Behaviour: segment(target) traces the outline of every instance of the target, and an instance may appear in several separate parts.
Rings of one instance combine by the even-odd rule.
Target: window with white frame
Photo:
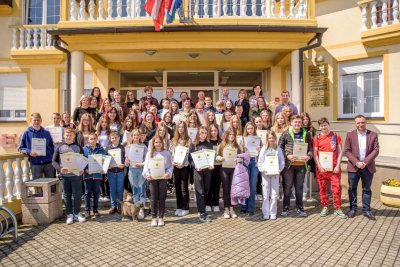
[[[27,77],[26,73],[0,73],[0,121],[26,121],[27,94],[27,90],[26,85]]]
[[[24,9],[24,24],[34,25],[41,24],[58,24],[60,17],[60,0],[27,0],[22,2],[26,3],[25,4]]]
[[[378,57],[376,58],[372,58],[341,63],[339,65],[339,118],[352,118],[358,114],[362,114],[367,117],[374,118],[384,118],[384,92],[383,57]]]
[[[62,72],[60,75],[60,85],[61,95],[60,93],[61,112],[66,112],[68,109],[66,98],[67,94],[66,87],[67,89],[66,76],[66,72]],[[84,95],[89,96],[92,90],[93,86],[93,72],[91,71],[85,71],[84,76]]]

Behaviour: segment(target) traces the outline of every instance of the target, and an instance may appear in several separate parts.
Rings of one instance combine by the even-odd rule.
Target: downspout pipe
[[[53,36],[53,45],[56,49],[61,51],[66,54],[67,59],[66,62],[66,93],[64,101],[66,102],[67,111],[70,115],[71,113],[71,103],[71,55],[70,51],[60,44],[64,44],[66,47],[66,43],[60,39],[58,35],[54,35],[56,36]]]
[[[321,33],[316,33],[316,36],[310,41],[308,45],[299,49],[299,67],[300,87],[300,105],[299,110],[300,112],[304,112],[305,101],[304,94],[304,52],[318,47],[322,45],[322,40],[323,32],[319,32]],[[316,40],[315,44],[310,44],[315,41]]]

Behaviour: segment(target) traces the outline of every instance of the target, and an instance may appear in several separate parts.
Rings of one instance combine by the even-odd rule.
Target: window
[[[41,24],[58,24],[60,17],[60,0],[26,0],[25,3],[25,19],[24,23],[32,25]]]
[[[339,65],[339,118],[352,118],[358,114],[362,114],[367,117],[378,118],[384,118],[384,93],[383,70],[383,61],[381,57],[343,63]]]
[[[66,72],[62,72],[60,75],[60,83],[61,95],[60,93],[61,112],[65,112],[69,109],[68,108],[66,101]],[[93,87],[93,72],[89,71],[85,71],[84,76],[84,95],[89,96]]]
[[[26,83],[27,78],[25,73],[9,73],[5,74],[0,74],[0,121],[26,121],[26,109],[27,101],[26,90],[27,92]]]

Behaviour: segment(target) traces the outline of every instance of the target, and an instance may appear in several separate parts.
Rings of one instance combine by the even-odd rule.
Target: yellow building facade
[[[381,180],[400,174],[398,170],[400,143],[400,114],[397,102],[400,97],[400,44],[399,1],[395,0],[285,0],[218,0],[184,1],[186,13],[176,17],[174,22],[165,26],[161,32],[155,32],[152,20],[144,11],[144,0],[27,0],[0,1],[0,31],[3,40],[0,49],[0,133],[20,136],[29,124],[29,115],[33,112],[41,112],[44,125],[49,125],[52,112],[65,112],[78,105],[80,96],[95,86],[100,87],[103,97],[111,86],[121,91],[134,90],[139,98],[145,85],[153,85],[155,97],[163,97],[167,87],[175,88],[176,99],[182,90],[196,97],[198,90],[204,90],[216,101],[221,94],[220,89],[226,87],[231,88],[231,97],[235,98],[240,88],[251,89],[254,84],[261,84],[268,101],[279,100],[281,90],[290,90],[292,102],[310,114],[313,120],[326,115],[332,122],[332,126],[344,138],[347,131],[354,129],[352,117],[360,113],[369,118],[369,128],[378,132],[381,148],[378,164],[382,167],[378,174]],[[4,146],[0,147],[0,154],[16,153],[16,146]],[[66,100],[69,94],[71,99],[69,106]],[[71,76],[67,75],[69,65]],[[3,165],[8,161],[3,157]]]

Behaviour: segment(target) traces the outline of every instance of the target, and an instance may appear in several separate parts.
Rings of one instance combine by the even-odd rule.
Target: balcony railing
[[[308,16],[307,0],[190,0],[190,5],[188,5],[188,11],[192,13],[194,18],[233,18],[235,17],[272,18],[306,19]],[[116,0],[80,1],[79,3],[75,0],[70,0],[69,4],[67,21],[102,21],[140,19],[150,19],[150,16],[145,12],[144,8],[145,0]]]
[[[362,1],[358,1],[362,11],[361,15],[362,19],[362,31],[367,31],[365,30],[373,29],[399,23],[399,0],[366,0]]]
[[[13,50],[35,50],[53,48],[52,43],[52,38],[50,34],[48,34],[48,30],[55,29],[55,25],[25,25],[21,26],[12,26],[13,30],[12,47]]]
[[[0,158],[0,205],[16,200],[21,198],[21,187],[23,182],[30,180],[30,169],[28,160],[27,156],[17,153],[18,154],[1,155]]]

